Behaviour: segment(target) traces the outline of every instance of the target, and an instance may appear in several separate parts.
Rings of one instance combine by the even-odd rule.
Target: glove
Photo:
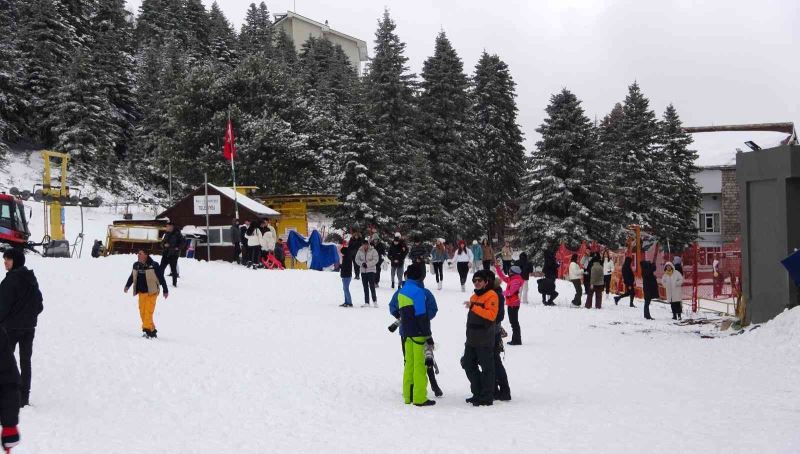
[[[19,432],[16,425],[9,427],[2,427],[1,439],[3,448],[9,453],[10,449],[16,446],[20,443],[20,437]]]

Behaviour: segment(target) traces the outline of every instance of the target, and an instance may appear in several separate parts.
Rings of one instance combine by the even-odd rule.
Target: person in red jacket
[[[497,276],[507,285],[503,293],[505,299],[505,303],[508,309],[509,320],[512,328],[512,339],[506,344],[511,345],[521,345],[521,332],[518,317],[520,306],[520,294],[525,282],[521,275],[521,268],[515,265],[510,268],[510,276],[506,276],[500,266],[495,264]]]

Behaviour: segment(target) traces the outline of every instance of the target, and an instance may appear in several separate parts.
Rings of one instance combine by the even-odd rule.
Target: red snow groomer
[[[23,202],[13,196],[2,193],[0,196],[0,250],[7,249],[11,247],[29,248],[31,247],[28,241],[30,234],[28,227]]]

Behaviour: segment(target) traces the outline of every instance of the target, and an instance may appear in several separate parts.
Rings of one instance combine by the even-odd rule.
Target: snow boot
[[[352,304],[344,303],[338,306],[341,307],[345,307],[343,308],[353,307],[353,305]]]
[[[435,397],[441,397],[443,396],[443,392],[440,387],[436,384],[432,384],[431,386],[434,393]]]
[[[636,306],[632,303],[631,302],[629,307],[634,308],[636,308]]]
[[[158,330],[154,329],[148,334],[150,334],[149,338],[157,338],[157,331]]]
[[[438,289],[438,290],[442,290],[442,283],[441,281],[437,283]]]
[[[476,407],[481,406],[492,406],[494,401],[490,400],[486,401],[477,399],[475,399],[472,403],[472,405]]]
[[[504,401],[509,401],[511,400],[510,391],[500,391],[495,394],[494,398],[495,400]]]
[[[619,296],[615,296],[614,299],[615,305],[618,305],[619,299],[620,299]]]
[[[466,403],[471,404],[478,400],[476,396],[473,396],[466,399],[465,400]]]
[[[418,404],[416,403],[413,404],[418,407],[431,406],[436,405],[436,401],[432,400],[427,400],[426,402]]]
[[[391,284],[391,288],[393,289],[395,288],[395,284],[393,281]]]
[[[365,302],[361,307],[363,308],[367,308],[371,307],[370,303],[369,302]]]
[[[373,303],[373,307],[376,308],[378,308],[378,304],[377,301],[374,301]]]

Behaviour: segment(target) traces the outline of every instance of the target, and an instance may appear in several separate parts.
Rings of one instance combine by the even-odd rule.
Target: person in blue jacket
[[[431,367],[433,363],[432,353],[433,343],[430,322],[437,314],[438,308],[433,294],[423,286],[424,272],[424,264],[413,264],[407,270],[407,279],[403,287],[394,294],[389,304],[390,312],[399,321],[400,333],[403,344],[404,363],[403,388],[404,400],[406,404],[412,403],[416,406],[434,406],[436,402],[427,398],[427,383],[430,376],[432,386],[437,397],[442,395],[441,391],[436,383]],[[426,355],[427,349],[431,352]]]

